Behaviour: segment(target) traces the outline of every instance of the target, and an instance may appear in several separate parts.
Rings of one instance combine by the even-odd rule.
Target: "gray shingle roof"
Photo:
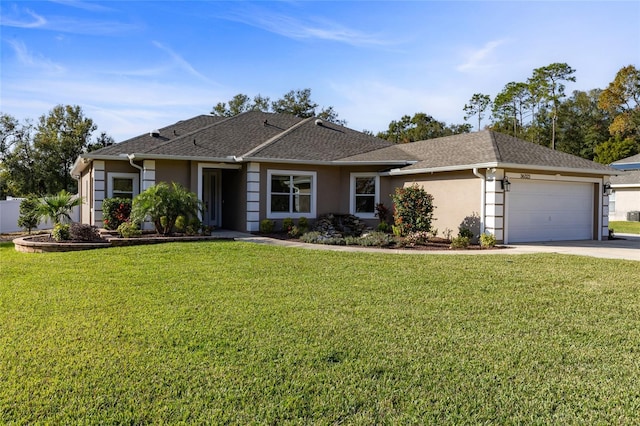
[[[611,176],[610,181],[611,185],[640,185],[640,170],[634,170],[630,171],[622,172],[617,176]]]
[[[371,153],[354,156],[347,160],[360,160],[364,161],[380,157],[396,158],[406,154],[418,161],[402,169],[403,172],[433,169],[458,168],[489,164],[514,166],[521,165],[529,168],[538,167],[549,169],[570,169],[611,172],[615,169],[576,156],[558,151],[503,134],[487,130],[479,132],[462,134],[394,146]]]
[[[121,154],[137,154],[151,158],[192,157],[225,159],[235,157],[247,160],[262,160],[308,162],[391,163],[399,167],[413,163],[401,169],[402,174],[432,169],[462,168],[483,165],[537,167],[562,170],[573,169],[584,171],[610,173],[615,170],[607,166],[506,135],[491,131],[462,134],[405,144],[395,144],[345,127],[311,118],[304,119],[291,115],[251,111],[227,118],[202,115],[159,129],[159,136],[142,135],[100,150],[83,155],[89,158],[96,156],[117,156]]]
[[[148,152],[150,150],[169,141],[194,131],[224,120],[224,117],[219,117],[207,115],[201,115],[190,119],[179,121],[171,125],[158,129],[159,135],[155,137],[147,133],[92,152],[87,156],[100,155],[113,155]]]

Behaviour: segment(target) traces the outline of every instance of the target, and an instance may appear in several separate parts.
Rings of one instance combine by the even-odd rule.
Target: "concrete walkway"
[[[318,250],[357,252],[388,253],[419,255],[501,255],[543,253],[553,253],[578,255],[602,258],[621,259],[640,261],[640,235],[622,234],[617,234],[615,240],[597,241],[570,241],[530,243],[509,245],[502,249],[490,250],[417,250],[385,249],[354,246],[337,246],[317,244],[310,244],[298,242],[274,239],[266,237],[229,231],[215,231],[228,233],[230,238],[239,241]]]

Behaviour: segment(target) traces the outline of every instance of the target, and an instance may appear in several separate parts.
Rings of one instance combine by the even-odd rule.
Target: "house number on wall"
[[[520,177],[522,179],[531,179],[531,178],[530,174],[521,174]]]

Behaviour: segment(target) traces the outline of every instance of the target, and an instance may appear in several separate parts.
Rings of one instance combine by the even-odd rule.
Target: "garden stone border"
[[[107,237],[105,242],[73,242],[31,241],[38,236],[32,236],[20,237],[13,240],[15,250],[19,252],[31,253],[63,252],[89,250],[103,248],[155,244],[171,242],[187,242],[217,240],[228,240],[233,238],[221,236],[175,236],[164,237],[155,236],[130,238]]]

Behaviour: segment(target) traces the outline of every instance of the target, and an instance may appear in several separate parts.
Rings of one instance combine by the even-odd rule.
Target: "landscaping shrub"
[[[387,233],[381,232],[375,231],[377,232],[371,232],[361,236],[355,239],[355,244],[362,246],[369,247],[387,247],[395,243],[395,240],[393,236]]]
[[[475,237],[474,236],[473,232],[469,229],[465,227],[460,227],[459,230],[458,236],[461,237],[465,237],[471,240]]]
[[[39,219],[38,207],[40,202],[37,196],[32,194],[20,202],[19,211],[18,226],[27,230],[30,235],[32,229],[37,228],[40,220]]]
[[[70,240],[87,242],[102,241],[102,239],[96,227],[86,224],[76,223],[72,223],[69,228]]]
[[[263,219],[260,223],[260,233],[266,234],[270,234],[273,232],[275,225],[274,221],[273,221],[269,219]]]
[[[39,219],[50,219],[55,225],[63,222],[71,222],[71,213],[73,208],[80,205],[82,203],[82,199],[64,190],[55,195],[46,196],[41,199],[37,209]]]
[[[388,222],[381,222],[376,226],[377,231],[382,232],[389,233],[391,230],[392,229]]]
[[[492,234],[486,232],[480,235],[480,243],[481,247],[495,247],[496,243],[496,237]]]
[[[431,227],[431,223],[433,219],[433,196],[429,194],[417,184],[411,186],[404,188],[396,188],[395,192],[392,196],[394,204],[394,234],[401,236],[405,236],[413,232],[422,231],[428,232]]]
[[[300,237],[303,233],[300,229],[299,227],[295,225],[288,229],[287,235],[292,238],[296,238]]]
[[[348,214],[326,214],[319,217],[314,226],[314,231],[319,232],[329,238],[341,238],[347,236],[360,236],[366,228],[366,224],[356,216]]]
[[[136,224],[132,222],[129,221],[121,223],[117,230],[118,234],[123,238],[132,238],[137,237],[142,235],[142,232]]]
[[[125,198],[107,198],[103,200],[103,224],[106,229],[115,230],[124,222],[128,221],[130,217],[132,205],[132,200]]]
[[[455,249],[460,249],[467,248],[470,244],[470,238],[465,236],[459,236],[452,239],[451,242],[450,248]]]
[[[52,231],[52,237],[54,240],[59,242],[69,240],[70,238],[70,228],[68,224],[56,223]]]
[[[346,243],[344,238],[340,237],[332,237],[317,231],[312,231],[304,234],[300,237],[303,242],[315,244],[338,245],[345,245]]]
[[[393,220],[393,216],[389,209],[382,203],[378,203],[375,207],[376,212],[375,214],[378,218],[381,224],[385,223],[388,224]]]
[[[179,184],[174,182],[170,185],[164,182],[160,182],[144,191],[134,198],[132,203],[131,218],[134,223],[142,223],[148,216],[154,224],[156,231],[163,235],[167,235],[172,232],[176,221],[179,216],[192,217],[197,217],[203,213],[204,206],[195,193],[189,191]]]
[[[182,232],[185,230],[186,224],[186,220],[185,216],[181,215],[179,216],[178,216],[175,222],[174,227],[178,232]]]
[[[300,217],[298,220],[298,227],[300,231],[301,235],[302,234],[308,231],[309,227],[308,220],[306,217]]]
[[[284,218],[282,224],[282,229],[283,231],[288,233],[295,224],[292,218]]]

